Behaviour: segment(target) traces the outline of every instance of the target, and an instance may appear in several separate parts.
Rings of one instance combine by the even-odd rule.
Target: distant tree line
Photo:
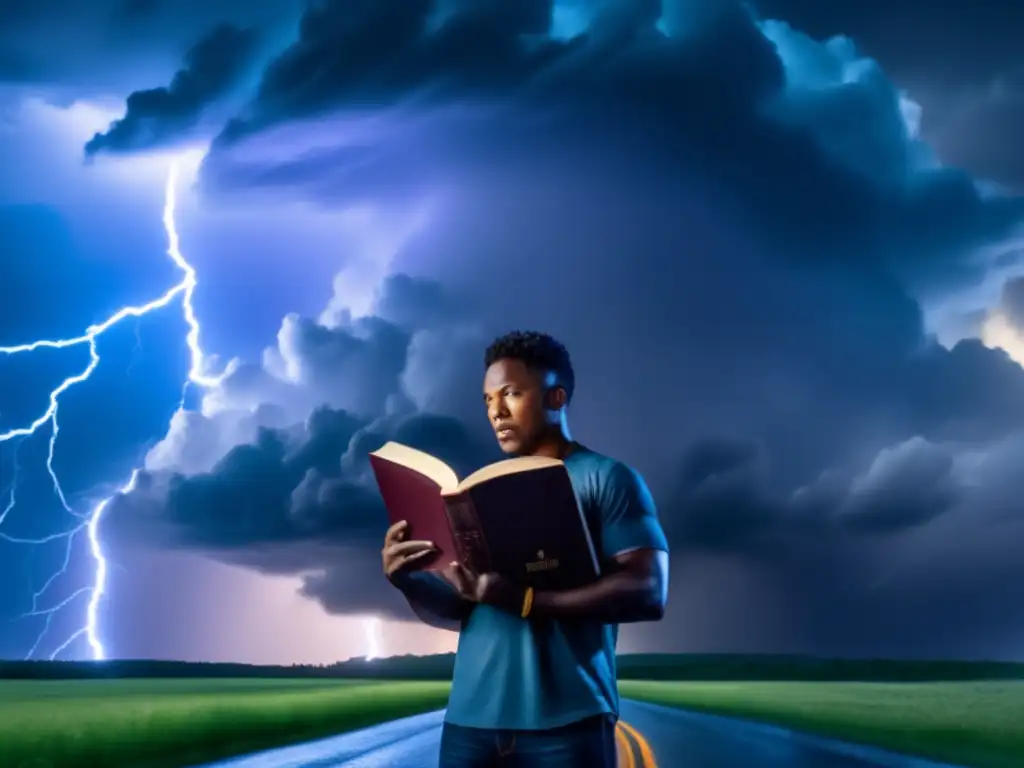
[[[452,679],[454,665],[454,654],[430,656],[403,656],[372,660],[356,659],[329,665],[301,665],[281,666],[148,660],[66,661],[0,661],[0,679],[110,679],[155,678],[357,678],[440,680]]]
[[[895,682],[1003,679],[1024,679],[1024,663],[944,660],[842,659],[796,656],[673,654],[621,655],[618,660],[619,679],[731,681],[751,680],[770,681],[854,681]],[[453,672],[454,654],[427,656],[402,656],[371,660],[354,659],[329,665],[265,666],[222,663],[202,663],[144,660],[114,660],[98,662],[0,661],[0,679],[197,678],[302,678],[450,680]]]
[[[793,681],[907,682],[1006,679],[1024,679],[1024,663],[983,661],[822,658],[807,656],[757,655],[666,654],[621,655],[618,660],[619,678],[652,680]]]

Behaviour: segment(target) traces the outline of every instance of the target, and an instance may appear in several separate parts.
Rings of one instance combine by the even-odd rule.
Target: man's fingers
[[[382,553],[383,569],[389,578],[405,568],[410,562],[437,551],[436,545],[432,542],[420,540],[402,541],[395,542],[386,540]]]
[[[425,549],[409,554],[403,555],[398,558],[399,568],[405,567],[406,564],[410,563],[423,558],[436,552],[436,549]]]
[[[405,569],[411,564],[428,555],[433,554],[435,550],[431,549],[425,549],[411,554],[401,555],[392,559],[389,571],[392,574]]]
[[[432,548],[427,548],[408,554],[390,555],[385,557],[385,572],[388,577],[393,576],[398,573],[405,570],[411,565],[424,558],[429,555],[436,553],[436,549]]]
[[[398,521],[388,528],[385,538],[386,545],[400,541],[404,536],[409,524],[405,521]]]
[[[433,542],[420,540],[411,540],[394,543],[385,548],[384,553],[386,557],[391,557],[406,556],[417,553],[435,551],[436,547]]]

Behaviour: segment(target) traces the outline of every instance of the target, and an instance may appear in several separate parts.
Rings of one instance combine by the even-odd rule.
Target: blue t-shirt
[[[460,726],[496,729],[532,730],[559,727],[590,716],[608,713],[617,716],[619,709],[615,657],[618,626],[589,621],[528,620],[488,605],[477,605],[462,623],[446,720]],[[650,494],[642,478],[625,464],[580,447],[564,460],[578,501],[585,516],[604,571],[614,556],[637,548],[669,549]]]

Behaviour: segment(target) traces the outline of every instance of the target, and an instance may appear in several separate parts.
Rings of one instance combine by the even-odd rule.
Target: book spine
[[[445,498],[448,520],[461,563],[476,573],[485,573],[492,570],[492,561],[490,553],[474,503],[468,494]]]

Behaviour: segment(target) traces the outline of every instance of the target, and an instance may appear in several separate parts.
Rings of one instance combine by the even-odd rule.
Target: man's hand
[[[406,521],[400,521],[391,526],[386,533],[382,554],[382,563],[384,572],[387,578],[391,580],[405,572],[413,565],[427,556],[438,551],[433,542],[418,540],[405,540],[406,532],[408,525]]]
[[[492,605],[517,615],[521,615],[525,591],[497,573],[488,573],[478,574],[454,561],[441,572],[442,577],[465,599],[475,603]]]

